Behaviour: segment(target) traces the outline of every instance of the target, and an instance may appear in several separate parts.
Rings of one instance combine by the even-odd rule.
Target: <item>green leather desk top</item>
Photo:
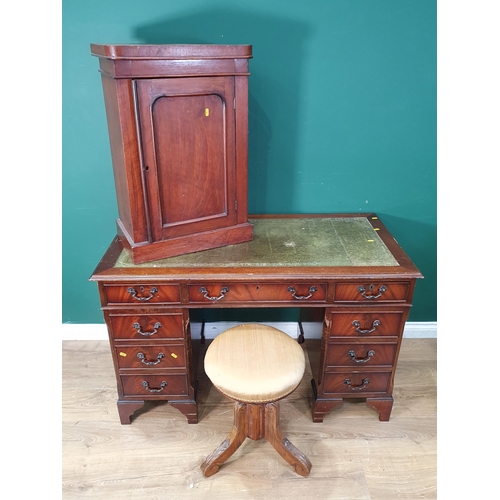
[[[398,263],[366,217],[320,217],[306,218],[248,218],[254,226],[254,236],[252,241],[150,262],[142,264],[134,264],[124,249],[115,263],[114,268],[157,268],[264,267],[281,267],[300,266],[309,267],[364,266],[398,266]]]

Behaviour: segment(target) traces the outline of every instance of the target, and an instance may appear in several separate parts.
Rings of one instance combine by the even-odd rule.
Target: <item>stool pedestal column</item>
[[[247,437],[253,440],[267,439],[284,460],[294,467],[295,472],[302,476],[307,476],[312,466],[308,458],[285,437],[279,427],[279,402],[273,402],[262,404],[255,404],[235,402],[233,427],[227,437],[216,450],[207,457],[201,466],[204,476],[209,477],[216,473],[224,462],[228,460],[241,445]]]

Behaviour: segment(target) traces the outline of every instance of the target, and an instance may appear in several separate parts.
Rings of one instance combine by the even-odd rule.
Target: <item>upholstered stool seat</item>
[[[207,349],[204,362],[205,372],[216,388],[223,394],[231,399],[235,400],[233,428],[226,439],[204,462],[201,467],[207,477],[217,472],[221,465],[234,453],[247,437],[256,440],[266,438],[284,459],[293,466],[297,473],[304,476],[308,475],[311,467],[309,460],[286,439],[279,428],[279,400],[291,394],[301,382],[305,368],[305,358],[302,348],[296,341],[276,328],[255,324],[243,324],[228,330],[216,337]]]

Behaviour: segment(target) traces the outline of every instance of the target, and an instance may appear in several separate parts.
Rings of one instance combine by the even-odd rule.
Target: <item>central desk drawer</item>
[[[232,284],[234,283],[224,284],[225,283],[189,285],[189,303],[207,303],[222,302],[226,303],[245,302],[279,302],[283,303],[326,302],[326,283],[295,283],[291,282],[287,283],[266,284],[258,283]]]

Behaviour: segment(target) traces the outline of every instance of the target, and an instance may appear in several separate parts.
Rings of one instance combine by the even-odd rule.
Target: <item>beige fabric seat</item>
[[[305,359],[303,350],[299,344],[286,334],[279,330],[271,327],[257,324],[243,324],[228,330],[215,338],[207,350],[204,362],[205,372],[217,389],[229,398],[248,403],[264,403],[284,398],[296,389],[302,379],[305,369]]]
[[[284,459],[294,467],[296,472],[304,476],[308,475],[311,467],[309,460],[284,437],[279,428],[279,408],[278,401],[293,392],[301,382],[305,369],[305,359],[302,347],[288,335],[273,327],[255,324],[243,324],[226,331],[216,337],[207,349],[204,361],[205,372],[215,386],[221,393],[235,401],[233,429],[225,440],[205,461],[201,467],[207,477],[217,472],[221,465],[231,456],[247,437],[256,440],[266,438]]]

